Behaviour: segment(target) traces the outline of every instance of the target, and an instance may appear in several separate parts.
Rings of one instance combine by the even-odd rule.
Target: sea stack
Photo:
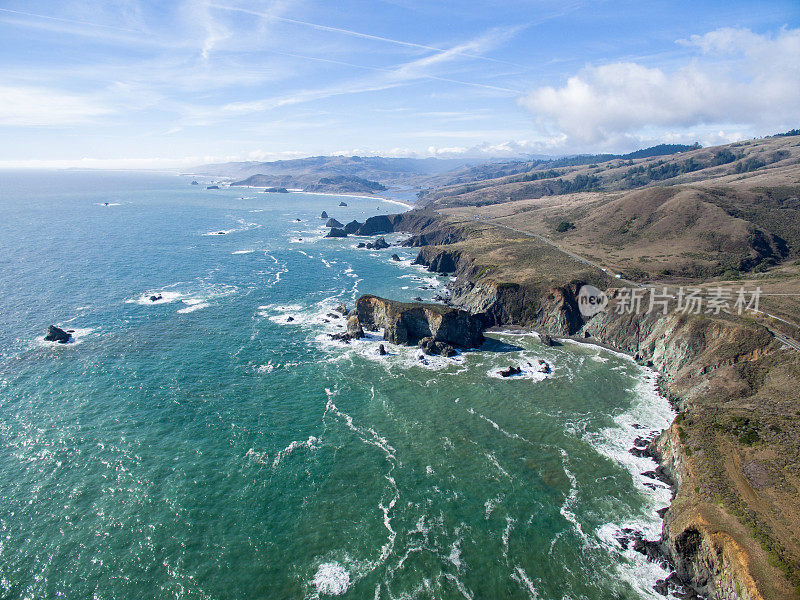
[[[72,340],[72,336],[66,331],[54,325],[50,325],[47,333],[44,339],[47,341],[56,342],[64,344]]]

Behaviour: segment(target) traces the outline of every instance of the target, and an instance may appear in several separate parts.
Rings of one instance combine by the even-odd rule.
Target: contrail
[[[359,38],[402,46],[434,51],[440,53],[451,52],[451,50],[432,46],[388,38],[359,32],[346,29],[333,27],[269,14],[238,7],[209,3],[207,6],[224,10],[240,12],[278,21],[300,25],[323,31],[332,32]],[[524,68],[524,66],[511,62],[459,51],[458,55],[466,57]]]
[[[267,50],[272,53],[306,60],[336,64],[355,68],[397,74],[396,69],[363,65],[337,60],[276,50]],[[463,85],[517,94],[523,93],[519,90],[484,84],[447,78],[426,74],[419,74],[408,79],[430,79]]]
[[[1,12],[37,18],[75,24],[127,32],[131,33],[142,34],[142,31],[107,25],[100,24],[76,20],[62,18],[45,15],[26,12],[3,8],[0,8]]]

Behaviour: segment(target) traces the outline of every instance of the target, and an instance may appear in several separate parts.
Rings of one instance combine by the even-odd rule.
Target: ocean
[[[669,573],[616,541],[619,529],[632,526],[654,539],[662,527],[656,511],[670,503],[669,489],[639,474],[656,466],[627,452],[636,437],[666,428],[673,415],[666,400],[658,395],[654,373],[619,354],[575,342],[548,348],[533,334],[492,333],[482,349],[420,363],[417,349],[387,345],[388,356],[378,356],[379,334],[347,345],[329,339],[344,324],[332,309],[367,292],[399,300],[430,299],[449,281],[411,264],[415,249],[395,247],[375,252],[355,247],[362,238],[326,239],[322,210],[342,222],[405,209],[380,199],[304,194],[272,194],[245,188],[208,190],[183,176],[152,173],[6,171],[0,179],[0,598],[184,599],[375,598],[596,600],[658,598],[651,585]],[[74,342],[64,345],[43,341],[50,323],[74,330]],[[510,364],[523,367],[522,375],[503,379],[497,372]],[[540,358],[553,366],[548,375],[538,372]]]

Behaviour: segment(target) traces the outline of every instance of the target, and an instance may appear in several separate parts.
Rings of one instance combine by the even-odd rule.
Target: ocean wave
[[[345,593],[350,586],[350,574],[342,565],[337,562],[329,562],[320,565],[311,582],[315,587],[317,594],[328,595],[341,595]]]
[[[211,231],[201,234],[203,236],[211,236],[224,235],[260,228],[262,225],[258,223],[249,222],[243,219],[233,219],[240,226],[227,229],[220,229]]]
[[[272,468],[274,469],[278,467],[283,459],[290,455],[299,449],[304,448],[310,451],[316,450],[321,446],[322,440],[319,438],[314,436],[310,436],[305,441],[294,441],[278,452],[272,464]]]
[[[182,314],[190,313],[209,307],[211,300],[235,293],[236,289],[232,286],[222,285],[203,286],[198,290],[181,291],[169,288],[188,285],[180,282],[159,290],[151,290],[144,292],[138,296],[125,300],[125,304],[136,304],[140,306],[158,306],[180,302],[183,306],[175,312]]]

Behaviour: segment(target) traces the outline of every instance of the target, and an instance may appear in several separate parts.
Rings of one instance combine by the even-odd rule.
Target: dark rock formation
[[[353,316],[348,318],[347,327],[347,332],[351,339],[358,339],[363,338],[365,334],[357,316]]]
[[[380,344],[378,349],[379,355],[383,356],[387,355],[387,352],[385,348],[384,344]]]
[[[500,370],[499,374],[503,377],[507,377],[519,374],[523,371],[520,367],[511,365],[506,369]]]
[[[357,246],[357,248],[366,248],[366,243],[362,242],[359,242]]]
[[[450,345],[443,342],[436,341],[431,337],[425,337],[418,342],[418,346],[423,350],[425,354],[432,355],[441,355],[447,357],[451,357],[456,355],[455,349]]]
[[[399,256],[396,254],[392,254],[391,257],[392,260],[395,261],[399,261],[401,260]]]
[[[218,185],[210,185],[205,189],[209,190],[213,190],[220,189]]]
[[[384,249],[390,247],[389,245],[383,237],[379,237],[374,242],[366,244],[366,248],[375,250],[379,250]]]
[[[156,294],[158,295],[152,295],[148,298],[151,302],[155,302],[159,300],[163,299],[163,297],[161,293]]]
[[[199,183],[195,180],[194,179],[191,183],[191,185],[199,185]]]
[[[432,247],[422,247],[418,255],[413,262],[414,264],[427,266],[431,271],[442,274],[449,274],[454,273],[458,270],[461,257],[461,252],[455,251],[445,251]]]
[[[340,303],[334,310],[342,315],[347,315],[348,311],[345,304],[344,303]]]
[[[336,228],[342,228],[345,226],[344,225],[334,218],[330,218],[326,223],[325,227]]]
[[[329,217],[326,211],[322,211],[321,215],[320,216],[321,219],[328,219]]]
[[[347,203],[346,203],[342,201],[342,202],[339,203],[339,207],[346,207],[348,206]]]
[[[344,228],[345,232],[349,234],[356,234],[362,224],[356,220],[353,220],[345,225]]]
[[[484,340],[481,321],[465,311],[441,305],[417,303],[406,303],[389,300],[370,295],[363,295],[358,300],[356,306],[359,322],[366,327],[385,328],[384,339],[397,344],[414,345],[424,338],[429,337],[435,341],[458,347],[471,348],[480,346]]]
[[[264,190],[264,191],[268,193],[289,193],[289,191],[284,187],[269,187]]]
[[[389,216],[383,215],[369,217],[362,226],[360,226],[358,230],[358,235],[373,235],[381,233],[390,233],[394,232],[394,222]]]
[[[540,339],[544,345],[551,347],[555,344],[551,336],[547,334],[540,334]]]
[[[54,325],[50,325],[47,333],[44,339],[47,341],[62,343],[68,343],[73,337],[66,331]]]
[[[328,238],[342,238],[347,237],[346,232],[342,229],[336,228],[332,228],[329,232],[325,237]]]

